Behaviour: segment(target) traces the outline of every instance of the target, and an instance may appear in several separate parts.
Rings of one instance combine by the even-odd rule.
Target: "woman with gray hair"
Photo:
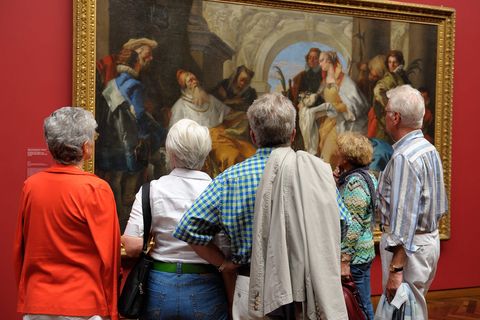
[[[144,230],[143,221],[141,189],[137,194],[122,240],[128,256],[138,256],[142,249],[144,232],[151,232],[155,242],[149,253],[154,260],[154,264],[149,276],[147,292],[147,301],[141,319],[194,319],[199,312],[207,319],[227,319],[227,302],[221,278],[216,268],[198,256],[188,244],[173,237],[172,234],[178,222],[185,212],[210,183],[211,179],[206,173],[199,171],[211,149],[211,141],[208,128],[188,119],[182,119],[171,127],[166,140],[166,149],[168,160],[173,171],[169,174],[151,182],[150,195],[152,222],[151,230]]]
[[[107,183],[94,175],[82,170],[84,162],[92,157],[96,123],[92,114],[84,109],[71,107],[64,107],[52,113],[44,122],[44,131],[49,150],[57,164],[28,178],[25,182],[22,190],[14,251],[16,276],[18,288],[18,311],[24,314],[23,320],[100,319],[118,319],[117,308],[117,300],[120,254],[120,234],[113,193]]]

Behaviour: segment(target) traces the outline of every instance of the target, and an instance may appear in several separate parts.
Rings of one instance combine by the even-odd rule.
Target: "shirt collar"
[[[93,175],[93,173],[88,172],[84,171],[77,167],[73,165],[54,164],[54,165],[49,168],[45,170],[45,172],[54,173],[64,173],[68,174],[85,175]]]
[[[211,181],[211,179],[209,175],[204,172],[197,170],[193,170],[182,168],[174,168],[170,174],[171,175],[183,178],[192,179],[202,180]]]
[[[415,139],[422,138],[424,137],[422,131],[419,129],[412,131],[407,134],[404,136],[402,138],[392,145],[393,149],[396,150],[400,148],[404,145]]]
[[[270,147],[260,147],[262,148],[258,148],[255,154],[255,156],[260,157],[269,157],[274,148]]]

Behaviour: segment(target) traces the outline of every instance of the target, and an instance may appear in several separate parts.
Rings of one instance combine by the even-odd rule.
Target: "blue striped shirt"
[[[260,182],[266,164],[273,148],[260,148],[253,156],[240,163],[229,168],[216,177],[185,214],[179,222],[173,236],[190,244],[204,245],[208,244],[216,233],[223,230],[231,242],[232,262],[239,264],[245,264],[250,262],[252,242],[254,207],[257,188]],[[341,219],[347,221],[341,224],[346,228],[350,222],[350,216],[337,190],[337,200],[339,204]]]
[[[432,232],[436,230],[440,219],[448,209],[448,202],[445,190],[442,164],[439,154],[434,146],[424,138],[423,134],[419,129],[409,133],[393,145],[394,152],[384,171],[380,174],[378,189],[379,196],[378,208],[381,214],[381,223],[389,227],[389,234],[387,238],[388,247],[403,245],[408,255],[419,249],[413,243],[413,238],[416,232]]]

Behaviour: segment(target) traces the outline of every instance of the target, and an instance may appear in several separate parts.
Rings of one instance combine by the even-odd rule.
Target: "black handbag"
[[[342,277],[342,284],[343,292],[349,320],[367,320],[367,317],[362,308],[362,304],[359,292],[351,276]]]
[[[403,320],[405,317],[405,303],[403,303],[399,309],[395,309],[393,313],[392,320]]]
[[[142,209],[144,226],[143,247],[141,255],[135,265],[129,273],[118,301],[118,311],[123,317],[136,319],[141,315],[145,301],[147,288],[147,283],[151,267],[153,263],[153,259],[147,254],[148,247],[148,243],[150,236],[150,229],[152,220],[149,193],[150,195],[150,183],[145,183],[142,187]]]

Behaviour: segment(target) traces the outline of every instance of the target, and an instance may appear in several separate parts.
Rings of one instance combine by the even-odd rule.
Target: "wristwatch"
[[[223,271],[225,268],[228,262],[229,261],[225,258],[222,263],[218,268],[218,270],[220,273],[223,272]]]
[[[403,269],[403,266],[399,267],[396,266],[391,264],[389,268],[389,271],[393,273],[397,273],[403,271],[404,267]]]

